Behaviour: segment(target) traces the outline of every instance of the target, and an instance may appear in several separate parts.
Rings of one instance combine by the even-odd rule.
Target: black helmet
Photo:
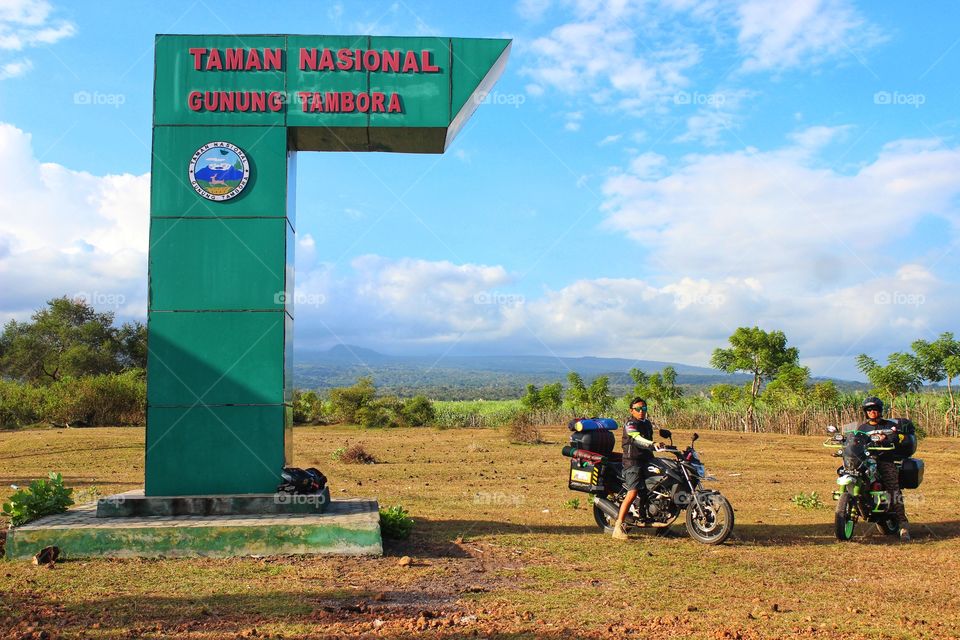
[[[862,404],[862,410],[865,412],[870,409],[877,409],[882,415],[884,407],[883,402],[879,398],[875,397],[867,397]]]

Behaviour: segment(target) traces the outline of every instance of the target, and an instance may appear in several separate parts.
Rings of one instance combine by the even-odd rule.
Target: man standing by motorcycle
[[[877,457],[877,470],[884,488],[890,495],[893,506],[893,513],[897,519],[900,541],[910,541],[909,524],[906,516],[903,498],[899,485],[899,471],[889,451]],[[867,419],[856,428],[860,431],[868,432],[876,430],[891,431],[893,435],[886,433],[881,433],[880,444],[897,446],[900,437],[897,423],[882,417],[884,405],[878,397],[868,397],[861,406]]]
[[[647,404],[644,399],[637,397],[630,402],[631,418],[623,425],[622,436],[624,486],[627,492],[621,505],[612,536],[615,540],[627,540],[628,536],[624,528],[624,520],[637,495],[645,495],[647,491],[645,484],[647,464],[653,459],[653,451],[655,447],[653,439],[653,425],[647,418]]]

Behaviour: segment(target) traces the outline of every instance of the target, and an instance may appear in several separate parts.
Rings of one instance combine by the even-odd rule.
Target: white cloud
[[[520,70],[522,74],[533,79],[538,86],[550,88],[569,95],[580,94],[588,96],[596,103],[636,113],[644,113],[661,99],[687,83],[685,72],[699,61],[700,51],[694,42],[677,42],[674,33],[660,33],[661,23],[652,24],[644,7],[640,4],[617,1],[599,2],[568,2],[563,4],[574,13],[575,19],[554,28],[548,35],[537,38],[524,49],[528,63]]]
[[[345,274],[336,274],[330,264],[302,264],[298,254],[297,299],[325,299],[325,304],[297,308],[297,346],[326,347],[340,342],[402,353],[442,353],[449,349],[463,353],[591,355],[651,359],[706,365],[714,348],[722,345],[738,325],[782,329],[817,375],[857,377],[853,356],[864,351],[883,354],[903,348],[916,337],[933,337],[946,328],[960,310],[957,284],[941,281],[921,264],[907,263],[887,274],[825,291],[787,291],[763,277],[684,277],[679,269],[662,285],[643,278],[603,278],[579,280],[530,298],[516,294],[514,278],[501,267],[365,255],[353,261]]]
[[[516,8],[519,14],[526,19],[536,21],[541,19],[550,6],[552,0],[520,0]]]
[[[688,117],[686,131],[673,141],[678,142],[699,142],[707,146],[716,146],[724,135],[735,137],[735,132],[740,126],[740,112],[745,101],[756,95],[755,91],[744,89],[718,89],[708,94],[683,92],[679,95],[687,99],[687,103],[699,106],[696,113]]]
[[[50,298],[63,295],[96,294],[120,315],[143,317],[146,309],[146,262],[149,216],[149,175],[134,176],[129,174],[100,176],[73,170],[58,164],[39,162],[33,152],[30,135],[9,124],[0,123],[0,193],[4,194],[0,202],[0,279],[4,282],[0,311],[2,318],[25,317]]]
[[[76,33],[75,24],[65,20],[54,20],[52,16],[53,10],[49,2],[45,0],[0,0],[0,51],[18,52],[31,47],[53,44]],[[0,80],[17,77],[32,69],[32,63],[27,57],[9,61],[0,61]]]
[[[795,290],[832,285],[881,273],[894,261],[889,254],[876,258],[924,216],[935,215],[960,223],[954,199],[960,194],[960,185],[954,178],[960,168],[960,149],[935,141],[900,141],[886,145],[875,160],[850,176],[819,167],[811,144],[821,145],[843,129],[817,129],[799,133],[796,144],[769,152],[750,151],[688,156],[668,173],[650,174],[650,167],[663,167],[667,161],[655,155],[642,156],[637,165],[612,176],[604,183],[606,227],[623,232],[650,248],[652,258],[685,274],[711,278],[759,276]]]
[[[32,69],[33,65],[29,59],[23,58],[6,63],[0,64],[0,80],[14,78],[23,75]]]
[[[743,69],[747,71],[774,70],[820,63],[829,58],[850,55],[859,48],[871,46],[882,40],[878,29],[868,23],[847,0],[795,0],[787,3],[776,0],[746,0],[739,5],[737,20],[739,28],[738,40],[741,52],[745,58]]]
[[[612,144],[618,142],[622,138],[622,134],[614,134],[604,137],[598,144],[598,146],[604,146]]]

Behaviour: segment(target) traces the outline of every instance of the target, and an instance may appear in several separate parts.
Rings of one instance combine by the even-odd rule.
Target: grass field
[[[503,430],[406,429],[365,431],[347,427],[312,427],[295,429],[295,465],[320,467],[329,477],[334,496],[376,496],[383,506],[402,503],[417,522],[408,542],[388,544],[386,557],[373,559],[289,557],[186,560],[66,561],[51,570],[20,562],[0,564],[0,631],[13,637],[45,631],[52,637],[172,636],[202,638],[269,636],[410,637],[628,637],[713,638],[837,637],[944,638],[960,636],[960,587],[956,579],[960,566],[960,441],[928,438],[920,447],[928,468],[922,489],[907,494],[915,541],[908,545],[889,541],[862,524],[855,543],[835,543],[832,532],[832,490],[836,463],[820,445],[824,438],[707,432],[698,443],[704,461],[737,511],[734,537],[720,548],[704,547],[684,536],[664,540],[643,532],[624,544],[598,533],[584,495],[566,490],[567,460],[558,453],[567,436],[565,427],[543,428],[547,445],[511,444]],[[71,486],[105,494],[142,486],[144,430],[107,428],[0,432],[0,499],[12,493],[9,488],[57,469]],[[347,465],[331,460],[330,451],[359,441],[382,462],[375,465]],[[824,509],[802,509],[789,500],[794,494],[814,491],[825,497]],[[408,567],[397,562],[405,554],[413,559]],[[686,444],[690,434],[678,434],[675,442]]]

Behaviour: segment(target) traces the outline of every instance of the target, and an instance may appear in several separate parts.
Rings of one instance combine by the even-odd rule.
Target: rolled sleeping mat
[[[586,461],[594,464],[598,464],[606,461],[606,457],[604,455],[592,452],[588,450],[579,448],[575,446],[564,446],[561,453],[566,457],[572,458],[576,460]]]
[[[607,418],[582,418],[571,422],[568,426],[571,431],[582,432],[606,430],[607,431],[615,431],[619,428],[615,420]]]

